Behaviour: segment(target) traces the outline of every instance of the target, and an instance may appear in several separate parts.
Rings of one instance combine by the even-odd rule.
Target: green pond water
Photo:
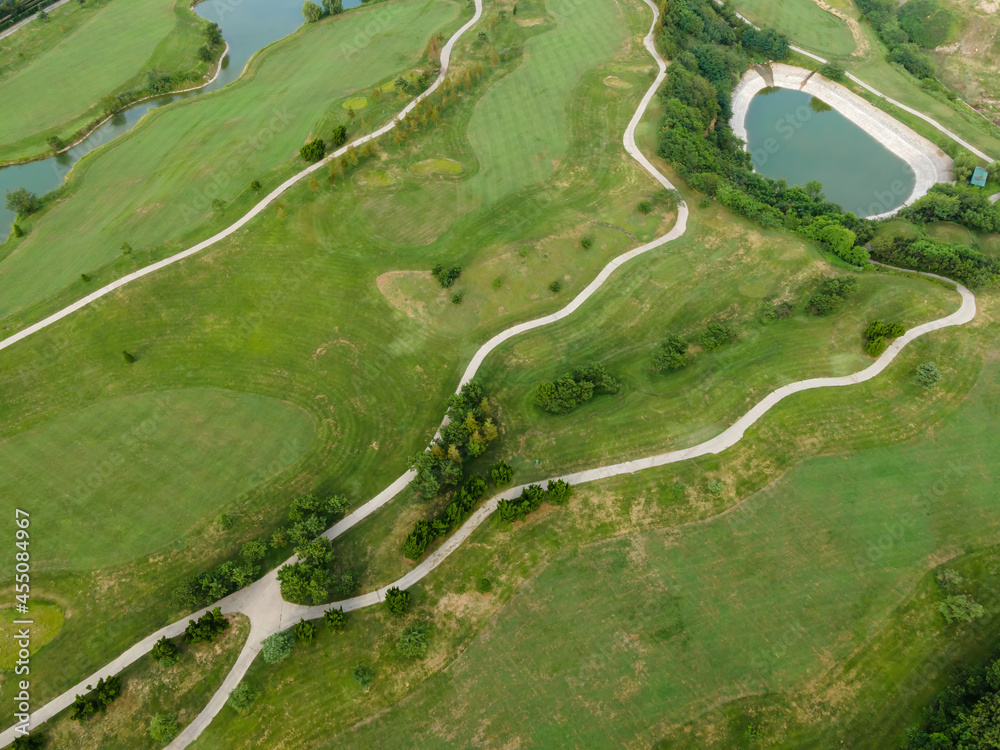
[[[870,216],[897,209],[909,196],[915,184],[915,175],[907,163],[892,153],[847,118],[811,95],[796,90],[771,88],[763,90],[751,100],[745,120],[748,144],[755,171],[775,179],[784,179],[790,184],[802,185],[813,180],[822,182],[825,197],[859,216]]]

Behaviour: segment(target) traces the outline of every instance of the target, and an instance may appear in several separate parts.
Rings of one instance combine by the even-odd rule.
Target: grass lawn
[[[244,452],[245,485],[220,482],[199,514],[174,513],[171,525],[156,511],[142,511],[152,530],[138,529],[121,557],[104,552],[98,570],[49,569],[32,581],[37,590],[72,613],[55,642],[34,657],[35,701],[45,701],[177,614],[169,595],[179,580],[235,555],[246,539],[271,535],[293,497],[306,492],[345,493],[354,504],[367,500],[399,475],[407,457],[426,444],[440,418],[441,409],[472,352],[498,328],[560,308],[566,297],[547,292],[550,279],[566,278],[563,295],[576,294],[609,259],[671,224],[669,211],[636,218],[633,207],[655,188],[622,151],[620,137],[641,93],[651,61],[643,49],[633,43],[611,62],[583,75],[573,97],[588,106],[573,108],[565,158],[551,178],[514,192],[496,205],[465,210],[463,204],[440,199],[470,175],[414,175],[408,167],[434,157],[475,166],[463,131],[486,85],[523,62],[519,59],[492,69],[483,85],[462,91],[437,124],[398,146],[392,144],[334,186],[301,184],[248,228],[204,254],[141,281],[0,354],[0,380],[6,396],[0,406],[0,441],[30,440],[32,432],[104,413],[152,391],[223,390],[237,399],[275,399],[309,413],[316,437],[302,456]],[[380,286],[379,279],[392,272],[423,276],[419,292],[434,300],[443,291],[426,273],[436,262],[457,262],[467,269],[456,286],[466,297],[423,320]],[[189,423],[185,437],[193,446],[166,454],[158,476],[218,471],[223,480],[232,465],[189,458],[207,444],[241,444],[259,434],[263,422],[234,419],[211,436]],[[139,501],[131,480],[105,483],[94,501],[94,516],[107,518]],[[441,204],[419,244],[405,230],[421,221],[428,195]],[[47,480],[50,494],[60,498],[73,494],[80,477],[65,472]],[[114,549],[118,529],[95,525],[91,544],[98,549]],[[645,33],[649,11],[625,5],[635,40]],[[490,49],[458,49],[456,60],[490,60]],[[579,247],[580,232],[593,230],[597,239],[587,252]],[[43,475],[37,459],[21,467],[22,477]],[[603,85],[612,72],[631,85],[626,90]],[[8,497],[33,496],[30,484],[18,483]],[[131,423],[146,416],[122,409],[117,420]],[[403,4],[394,17],[403,29],[411,17]],[[369,170],[393,178],[359,184]],[[223,511],[236,521],[223,530],[216,520]],[[124,365],[122,349],[138,354],[137,363]],[[140,249],[114,269],[127,270]],[[511,37],[529,33],[511,22]],[[126,142],[148,128],[145,124],[126,136]],[[498,290],[491,283],[500,273],[505,280]],[[518,13],[538,10],[523,2]],[[600,227],[598,219],[626,230]],[[387,3],[357,13],[394,7]],[[125,425],[106,439],[113,443]]]
[[[64,620],[64,612],[58,605],[36,601],[29,601],[30,617],[32,621],[30,647],[32,655],[53,640],[61,630]],[[13,621],[25,619],[25,615],[17,612],[13,605],[0,608],[0,669],[9,672],[14,670],[21,645],[13,639],[22,626],[15,626]]]
[[[249,632],[249,621],[240,614],[231,618],[231,625],[214,643],[186,644],[177,639],[181,649],[180,659],[174,666],[163,668],[147,654],[121,673],[123,693],[107,710],[84,723],[71,721],[68,709],[45,724],[41,729],[50,747],[70,750],[99,747],[103,750],[157,750],[165,745],[152,739],[149,734],[150,720],[158,713],[175,717],[181,730],[193,720],[220,686],[236,660]],[[222,711],[232,713],[233,709],[227,707]]]
[[[254,178],[263,182],[265,193],[303,166],[297,150],[313,135],[312,130],[329,111],[338,112],[335,122],[346,118],[339,102],[417,63],[430,37],[456,19],[459,7],[447,0],[400,0],[306,25],[255,58],[241,80],[223,90],[156,109],[139,126],[80,162],[70,175],[66,196],[28,223],[29,235],[4,249],[11,253],[0,262],[0,318],[29,309],[62,292],[78,297],[112,278],[98,269],[120,257],[123,241],[135,249],[128,267],[176,252],[234,221],[256,201],[248,186]],[[389,118],[378,113],[367,120],[355,119],[357,133]],[[212,201],[218,197],[229,204],[229,211],[213,212]],[[368,40],[357,55],[347,42],[357,37]],[[91,283],[81,281],[81,272],[91,276]],[[380,31],[368,35],[369,24]]]
[[[946,629],[935,609],[940,598],[926,574],[957,555],[997,544],[997,444],[990,437],[1000,398],[996,293],[979,297],[984,311],[971,329],[942,332],[917,342],[878,379],[855,387],[803,393],[780,406],[728,453],[577,488],[568,509],[546,507],[514,528],[489,523],[414,591],[415,609],[402,623],[377,610],[353,613],[344,635],[327,635],[276,669],[256,663],[247,679],[262,694],[261,709],[251,717],[220,716],[195,747],[254,747],[278,737],[291,737],[297,747],[418,745],[427,748],[470,746],[486,735],[492,745],[530,747],[654,746],[742,747],[748,722],[758,719],[771,743],[791,747],[889,747],[920,704],[948,677],[939,669],[926,684],[920,677],[928,651],[969,658],[992,646],[996,625],[963,635]],[[431,652],[423,662],[402,661],[393,650],[395,635],[410,621],[431,625]],[[941,388],[927,393],[912,383],[913,367],[931,357],[948,370]],[[998,565],[995,551],[991,563],[954,562],[973,581],[970,591],[979,602]],[[374,685],[364,694],[349,681],[352,668],[361,660],[375,667]],[[714,496],[706,486],[736,475],[735,495]],[[475,591],[482,576],[494,582],[491,594]],[[324,684],[310,678],[323,663]]]
[[[785,33],[793,44],[804,47],[824,57],[846,57],[855,51],[856,46],[850,30],[843,21],[821,7],[813,0],[738,0],[734,4],[735,9],[759,26],[769,26]]]
[[[103,116],[99,101],[104,95],[122,91],[143,82],[147,69],[179,73],[208,69],[197,57],[197,50],[204,42],[202,30],[207,24],[184,4],[171,0],[132,0],[122,3],[97,0],[83,5],[72,2],[52,12],[47,23],[35,21],[5,40],[0,51],[0,101],[18,103],[0,111],[0,162],[38,155],[48,150],[47,138],[54,135],[69,141],[81,128]]]
[[[315,432],[311,416],[299,407],[270,397],[206,388],[136,393],[106,400],[25,431],[0,444],[0,461],[5,467],[0,489],[5,496],[20,497],[20,506],[34,515],[32,560],[36,570],[58,569],[87,570],[121,564],[173,542],[181,531],[197,523],[216,520],[221,507],[290,466],[310,448]],[[59,472],[51,472],[51,457],[58,456]],[[257,467],[248,477],[247,466]],[[94,543],[102,538],[114,544]]]

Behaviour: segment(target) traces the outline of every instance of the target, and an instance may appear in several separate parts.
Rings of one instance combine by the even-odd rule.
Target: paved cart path
[[[274,569],[255,583],[145,638],[100,670],[32,714],[30,726],[35,727],[71,705],[75,696],[100,679],[117,673],[147,653],[159,637],[180,635],[189,621],[217,605],[226,613],[243,613],[251,622],[250,634],[236,662],[221,686],[195,720],[168,746],[168,750],[181,750],[195,741],[224,706],[230,692],[245,676],[267,636],[285,630],[301,619],[319,618],[331,606],[342,607],[345,612],[379,604],[389,587],[408,588],[432,572],[494,512],[500,499],[517,497],[524,488],[523,484],[490,498],[438,548],[400,579],[367,594],[332,604],[311,607],[284,602]],[[847,376],[811,379],[788,384],[772,392],[726,430],[709,440],[691,447],[557,477],[575,485],[639,471],[722,451],[735,444],[768,410],[790,395],[810,389],[847,386],[866,381],[880,374],[911,341],[930,332],[971,322],[977,312],[974,295],[962,285],[932,274],[920,274],[954,284],[962,303],[955,313],[908,330],[865,370]],[[587,287],[559,312],[515,326],[493,337],[477,351],[461,379],[460,387],[474,376],[488,354],[511,337],[572,315],[622,264],[684,235],[689,211],[682,202],[675,226],[666,234],[612,260]],[[659,13],[652,0],[644,0],[653,12],[653,24],[643,43],[657,64],[658,73],[640,103],[623,136],[624,147],[662,186],[674,187],[635,146],[635,130],[665,76],[666,64],[654,47],[654,32]],[[414,473],[406,472],[380,493],[325,532],[327,538],[336,538],[392,500],[408,485]],[[130,275],[134,279],[202,250],[245,224],[276,197],[310,173],[321,167],[325,160],[301,172],[278,188],[237,224],[185,252]],[[475,0],[476,14],[449,41],[441,52],[441,75],[422,97],[433,91],[445,77],[454,42],[482,17],[482,0]],[[396,121],[355,142],[355,146],[392,129]],[[13,727],[0,734],[0,747],[11,743],[15,736]],[[94,294],[100,296],[128,282],[124,279]],[[398,118],[406,117],[419,100],[419,96]],[[73,308],[78,309],[96,297],[92,295]],[[338,156],[346,147],[327,158]]]

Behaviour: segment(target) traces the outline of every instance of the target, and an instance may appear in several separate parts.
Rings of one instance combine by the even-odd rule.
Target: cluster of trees
[[[744,49],[760,53],[770,60],[785,60],[789,54],[789,42],[785,35],[773,29],[767,28],[757,30],[751,27],[744,30],[741,41]]]
[[[121,695],[122,689],[121,679],[117,674],[107,678],[103,678],[98,681],[97,686],[84,696],[77,695],[71,708],[71,719],[77,721],[85,721],[98,712],[105,712],[108,706]]]
[[[285,565],[280,568],[277,575],[283,598],[289,602],[315,605],[324,602],[329,596],[333,580],[333,567],[334,555],[332,542],[328,538],[319,536],[295,547],[296,561]]]
[[[408,466],[417,472],[412,484],[415,490],[425,497],[435,497],[445,488],[457,486],[463,480],[463,463],[466,457],[477,457],[483,454],[489,445],[498,437],[499,429],[493,418],[492,407],[481,383],[473,379],[464,385],[459,393],[449,396],[446,423],[429,449],[410,457]]]
[[[918,46],[911,41],[910,36],[900,25],[898,14],[899,7],[895,0],[858,0],[858,5],[877,32],[879,37],[889,51],[889,60],[900,65],[912,75],[919,79],[933,79],[936,74],[936,68],[932,59],[921,52]],[[909,21],[911,29],[915,28],[915,23]]]
[[[1000,203],[995,204],[990,202],[986,193],[981,189],[965,185],[936,184],[922,197],[901,211],[899,216],[918,223],[941,221],[946,221],[959,224],[973,231],[987,233],[1000,232]]]
[[[871,242],[872,255],[876,260],[892,265],[934,273],[958,280],[969,287],[980,288],[996,284],[1000,276],[1000,259],[986,255],[967,246],[956,243],[941,243],[927,238],[879,237]]]
[[[865,351],[869,356],[878,357],[884,352],[888,345],[889,340],[897,338],[905,333],[907,329],[900,323],[889,323],[876,320],[870,322],[866,328],[863,335],[865,340]]]
[[[860,287],[856,278],[848,276],[824,280],[808,299],[807,308],[810,313],[819,316],[826,316],[835,313],[841,306],[846,298],[856,293]]]
[[[5,192],[6,205],[7,209],[14,213],[19,218],[24,218],[38,211],[42,206],[42,200],[34,193],[22,187],[14,190],[9,190]]]
[[[334,519],[344,514],[347,508],[347,498],[341,495],[335,495],[323,498],[310,494],[295,499],[290,508],[287,522],[276,530],[269,541],[261,539],[250,540],[243,545],[238,559],[224,562],[212,570],[197,574],[183,581],[173,592],[173,603],[180,608],[192,609],[217,600],[248,585],[261,575],[261,563],[270,548],[283,549],[291,545],[297,548],[316,538],[328,527]]]
[[[422,519],[417,521],[403,543],[402,551],[409,560],[416,560],[424,553],[428,545],[435,540],[448,534],[459,525],[472,511],[480,499],[487,493],[487,483],[481,476],[473,475],[455,495],[453,500],[439,517],[428,520]]]
[[[301,10],[307,23],[315,23],[327,16],[340,14],[344,12],[342,0],[322,0],[322,6],[318,5],[310,0],[305,0]]]
[[[190,644],[203,643],[211,643],[229,627],[230,623],[222,613],[220,607],[215,607],[196,621],[190,620],[183,637],[185,642]]]
[[[35,734],[33,735],[23,735],[15,738],[11,746],[12,750],[41,750],[45,745],[45,739],[43,734]]]
[[[431,275],[445,288],[450,288],[458,278],[462,271],[462,267],[457,265],[446,268],[441,264],[437,264],[432,268]]]
[[[547,411],[558,414],[567,413],[590,400],[596,395],[617,393],[621,386],[620,381],[609,374],[603,364],[594,363],[585,367],[579,367],[559,378],[554,382],[542,382],[537,386],[534,397],[535,404]]]
[[[319,161],[325,157],[326,153],[326,145],[323,139],[315,139],[310,141],[300,148],[300,155],[307,163],[314,163]]]
[[[559,505],[565,505],[569,500],[571,493],[571,485],[563,480],[559,479],[554,481],[550,480],[545,490],[538,484],[528,485],[519,497],[511,500],[503,499],[499,501],[497,509],[498,518],[504,522],[512,522],[522,520],[530,513],[538,509],[544,500]]]
[[[674,334],[668,334],[653,354],[650,369],[652,373],[669,372],[680,370],[687,366],[689,360],[687,354],[688,344],[685,340]]]
[[[714,351],[735,340],[737,336],[735,328],[729,324],[718,322],[710,322],[702,332],[698,335],[697,339],[699,343],[705,351]]]
[[[213,61],[221,53],[224,48],[224,42],[221,30],[218,24],[213,22],[204,28],[205,44],[198,51],[198,57],[202,62],[209,63]]]
[[[171,639],[164,635],[160,640],[155,643],[151,652],[152,658],[161,666],[166,668],[175,665],[179,659],[180,652],[176,643]]]
[[[731,91],[750,63],[750,55],[765,49],[780,53],[783,47],[780,35],[770,30],[755,31],[738,17],[728,5],[719,6],[710,0],[682,0],[670,4],[664,13],[658,44],[673,59],[662,91],[665,107],[657,152],[673,165],[693,188],[716,198],[722,205],[766,228],[784,227],[820,241],[826,248],[858,266],[865,261],[863,245],[872,238],[876,223],[842,211],[838,205],[825,200],[819,183],[789,187],[785,181],[770,179],[754,172],[750,155],[730,129]],[[826,220],[811,229],[811,225],[821,217]]]

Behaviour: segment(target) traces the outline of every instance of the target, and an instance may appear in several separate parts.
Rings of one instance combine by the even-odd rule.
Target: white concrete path
[[[266,636],[283,631],[302,619],[317,619],[333,606],[348,612],[380,603],[389,587],[408,588],[429,574],[453,552],[495,511],[500,500],[519,496],[526,484],[509,489],[489,499],[437,549],[400,579],[377,590],[344,601],[313,607],[291,604],[282,599],[275,569],[248,587],[154,633],[67,692],[32,713],[32,729],[72,704],[75,695],[100,678],[115,674],[148,652],[159,637],[180,635],[189,620],[218,605],[226,613],[242,613],[251,620],[250,636],[229,674],[203,710],[167,748],[181,750],[195,741],[224,706],[230,692],[240,683],[256,657]],[[881,373],[909,342],[931,331],[972,321],[976,312],[975,298],[963,285],[954,284],[962,299],[960,308],[949,316],[918,326],[895,341],[873,364],[861,372],[837,378],[818,378],[789,384],[772,392],[723,433],[697,446],[557,477],[575,485],[630,473],[723,451],[736,443],[770,408],[791,394],[815,388],[845,386],[866,381]],[[564,318],[579,307],[623,263],[683,235],[688,215],[687,206],[680,204],[676,226],[662,237],[632,250],[609,263],[589,286],[559,312],[515,327],[496,336],[478,350],[460,382],[469,382],[489,352],[514,335]],[[644,0],[653,12],[653,23],[643,43],[658,65],[658,74],[643,98],[624,135],[624,147],[664,188],[674,187],[639,150],[634,141],[635,129],[665,76],[666,65],[654,47],[654,33],[660,12],[650,0]],[[326,531],[324,536],[334,539],[386,504],[409,484],[413,472],[406,472],[375,497]],[[442,72],[435,86],[443,79],[454,42],[482,16],[482,0],[475,0],[476,13],[442,49]],[[15,737],[13,727],[0,734],[0,747],[10,744]],[[285,184],[289,186],[316,168],[310,168]],[[954,283],[932,274],[921,274]],[[378,132],[390,130],[394,122]]]

